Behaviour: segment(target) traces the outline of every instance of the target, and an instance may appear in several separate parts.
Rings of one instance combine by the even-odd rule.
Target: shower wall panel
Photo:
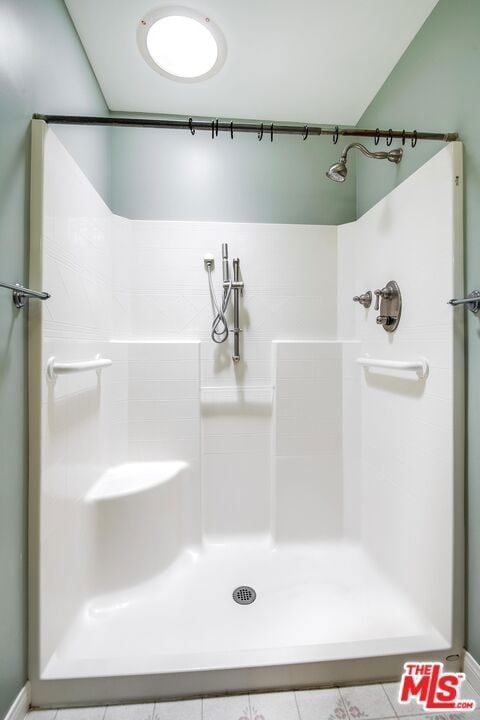
[[[463,399],[463,312],[446,304],[451,297],[463,297],[462,266],[462,147],[460,143],[451,143],[356,222],[339,228],[339,332],[361,341],[361,354],[390,360],[413,360],[423,357],[429,362],[429,373],[425,379],[392,371],[356,369],[361,389],[361,493],[359,497],[362,521],[361,541],[386,574],[405,590],[446,638],[451,637],[454,567],[460,572],[462,562],[454,562],[454,511],[459,508],[457,519],[461,521]],[[398,281],[403,301],[400,325],[392,335],[375,323],[375,309],[366,310],[351,301],[351,294],[383,287],[390,280]],[[458,582],[454,593],[461,594]]]
[[[149,341],[200,341],[200,431],[196,439],[201,445],[203,531],[207,537],[254,537],[270,534],[273,522],[272,493],[275,382],[272,341],[282,339],[333,339],[336,334],[336,228],[319,226],[186,222],[142,221],[114,218],[115,235],[113,324],[116,339],[129,343],[138,341],[137,352],[145,352],[152,362]],[[241,302],[240,324],[244,331],[241,344],[242,363],[233,365],[231,340],[216,346],[210,338],[212,310],[203,258],[206,253],[214,253],[216,265],[214,283],[217,294],[221,293],[221,244],[229,243],[230,258],[239,256],[245,289]],[[150,459],[154,444],[129,435],[128,448],[145,449],[144,459]],[[174,430],[174,420],[169,424],[170,452],[183,452],[184,441]],[[180,378],[181,367],[177,362],[171,368]],[[130,367],[129,375],[140,370]],[[297,457],[305,451],[297,447]]]
[[[42,611],[41,654],[44,661],[50,657],[81,603],[89,596],[89,563],[95,552],[92,530],[82,510],[84,496],[109,463],[108,435],[111,418],[111,375],[106,373],[100,378],[94,373],[58,377],[54,383],[47,380],[46,367],[48,359],[54,356],[59,363],[93,359],[98,352],[108,357],[112,292],[111,213],[54,133],[47,133],[45,140],[43,253],[43,285],[52,295],[43,308],[42,334],[41,439],[40,546]],[[118,367],[114,369],[116,380],[121,381]]]
[[[115,235],[114,280],[114,321],[117,339],[209,339],[212,311],[208,291],[208,282],[203,260],[205,253],[214,253],[216,266],[214,280],[216,291],[220,293],[221,277],[221,245],[228,242],[230,257],[239,257],[245,288],[243,300],[242,325],[246,330],[245,357],[252,368],[259,362],[270,362],[270,356],[249,358],[249,348],[252,340],[303,339],[335,338],[337,325],[336,304],[336,228],[332,226],[283,225],[197,222],[128,221],[115,219],[115,233],[120,222],[121,233]],[[223,354],[228,354],[227,345],[218,350],[217,376],[222,376],[220,364],[226,365],[223,374],[227,374],[229,363],[221,362]]]
[[[342,484],[342,344],[334,341],[288,342],[274,342],[276,373],[275,457],[274,494],[273,504],[275,509],[274,532],[276,540],[282,542],[312,542],[339,538],[343,532],[342,503],[343,499]]]

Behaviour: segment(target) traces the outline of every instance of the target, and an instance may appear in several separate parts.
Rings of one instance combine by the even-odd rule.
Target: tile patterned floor
[[[462,697],[476,700],[477,708],[474,712],[445,714],[423,713],[419,706],[402,706],[397,701],[398,683],[379,684],[306,691],[268,693],[188,700],[184,701],[119,706],[33,711],[28,714],[27,720],[371,720],[408,719],[420,720],[420,716],[426,714],[429,720],[480,720],[480,697],[466,681],[462,689]]]

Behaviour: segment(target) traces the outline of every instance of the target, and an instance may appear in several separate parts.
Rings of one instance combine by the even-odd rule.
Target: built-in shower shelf
[[[110,468],[104,473],[100,477],[90,490],[86,498],[87,502],[97,502],[125,498],[144,493],[175,480],[185,471],[188,466],[184,461],[160,461],[156,462],[146,462],[128,463]]]
[[[207,404],[226,403],[252,403],[271,404],[273,401],[274,385],[266,386],[202,386],[200,389],[200,397],[201,403]]]

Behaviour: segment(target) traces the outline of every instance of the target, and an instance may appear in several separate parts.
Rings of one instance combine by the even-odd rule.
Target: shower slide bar
[[[415,371],[420,379],[423,379],[427,377],[429,368],[428,361],[424,358],[420,358],[416,360],[408,361],[399,361],[374,358],[368,356],[357,358],[356,363],[366,368],[377,368],[390,369],[404,371]]]
[[[12,291],[13,301],[16,307],[20,309],[25,306],[29,299],[33,299],[46,300],[50,298],[50,294],[43,292],[30,289],[18,283],[14,284],[7,283],[0,281],[0,287],[6,288]]]
[[[54,356],[50,357],[47,363],[47,375],[49,379],[53,379],[57,375],[62,375],[71,374],[89,371],[99,371],[103,368],[112,365],[112,360],[103,358],[99,355],[97,355],[94,360],[66,363],[57,363]]]
[[[388,146],[395,139],[401,139],[403,146],[407,140],[411,141],[412,148],[416,146],[418,140],[428,140],[446,142],[458,140],[458,133],[446,133],[384,129],[365,129],[348,127],[332,126],[325,127],[315,124],[264,123],[260,121],[244,122],[220,120],[215,118],[195,120],[191,117],[187,119],[143,118],[88,116],[74,116],[34,114],[33,119],[41,120],[49,124],[82,125],[95,125],[127,127],[188,130],[193,136],[197,130],[210,132],[213,139],[217,137],[219,132],[228,133],[233,140],[235,133],[255,133],[260,141],[264,136],[273,141],[274,135],[301,135],[304,141],[311,136],[332,136],[333,142],[337,143],[340,136],[351,137],[373,137],[376,145],[381,138],[386,139]]]

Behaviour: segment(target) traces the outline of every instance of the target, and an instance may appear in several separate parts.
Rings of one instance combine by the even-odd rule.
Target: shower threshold
[[[41,676],[45,679],[54,679],[149,674],[329,661],[441,650],[449,647],[448,643],[397,588],[382,575],[361,548],[344,543],[300,546],[231,541],[217,544],[211,543],[185,551],[167,571],[143,584],[95,597],[81,608]],[[254,587],[257,594],[255,602],[243,606],[232,600],[232,593],[240,584]]]

